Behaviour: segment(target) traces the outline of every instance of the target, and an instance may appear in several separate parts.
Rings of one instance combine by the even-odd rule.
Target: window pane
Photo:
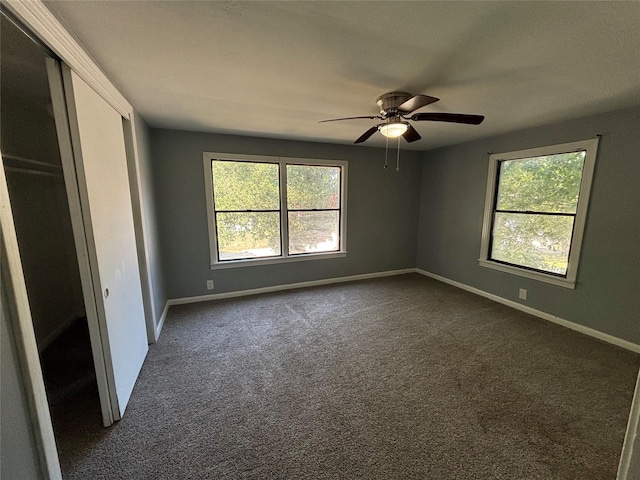
[[[287,165],[287,199],[288,209],[319,209],[340,208],[340,167],[292,165]]]
[[[219,161],[213,160],[212,165],[215,210],[279,210],[279,168],[278,164],[225,161]]]
[[[491,258],[497,260],[562,275],[566,274],[573,226],[573,217],[526,214],[495,213]]]
[[[280,212],[224,213],[218,212],[216,216],[217,237],[219,260],[227,260],[262,257],[277,256],[281,254],[280,241]]]
[[[289,229],[289,254],[311,253],[314,252],[337,251],[339,248],[339,211],[302,212],[294,211],[288,213]]]
[[[583,167],[586,151],[575,152],[505,161],[500,162],[499,185],[496,204],[498,210],[509,210],[560,213],[576,213]]]

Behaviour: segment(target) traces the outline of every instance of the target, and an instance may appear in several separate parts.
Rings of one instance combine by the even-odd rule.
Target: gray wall
[[[167,297],[171,299],[352,275],[415,267],[415,261],[421,164],[421,153],[401,151],[401,170],[395,173],[395,168],[384,169],[384,150],[364,147],[346,146],[156,129],[151,130],[154,183],[162,258]],[[347,256],[342,258],[219,270],[211,271],[210,265],[203,163],[203,151],[344,160],[348,160]],[[206,279],[215,280],[215,291],[206,291]]]
[[[519,301],[533,308],[632,342],[640,343],[640,326],[638,319],[640,300],[638,289],[640,282],[640,187],[640,106],[512,133],[455,146],[424,152],[418,236],[417,267],[513,301]],[[479,257],[488,164],[488,152],[497,153],[592,138],[601,133],[576,288],[572,290],[481,267],[477,263]],[[528,288],[528,300],[518,300],[518,288]]]
[[[150,130],[143,118],[136,111],[135,116],[136,133],[142,201],[141,205],[145,231],[145,239],[149,277],[154,313],[154,321],[157,327],[160,320],[167,299],[166,295],[161,263],[156,208],[156,196],[153,186],[151,159]]]
[[[7,302],[4,279],[2,279],[0,306],[0,433],[0,479],[29,480],[41,478],[39,457],[36,450],[36,446],[32,431],[32,424],[14,338],[14,334]]]

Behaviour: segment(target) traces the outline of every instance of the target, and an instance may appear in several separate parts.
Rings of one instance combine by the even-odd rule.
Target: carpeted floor
[[[124,418],[109,429],[102,429],[95,390],[80,392],[74,402],[79,412],[53,413],[65,479],[493,479],[578,479],[582,480],[615,479],[640,356],[422,276],[412,274],[372,280],[172,307],[158,343],[152,346]]]

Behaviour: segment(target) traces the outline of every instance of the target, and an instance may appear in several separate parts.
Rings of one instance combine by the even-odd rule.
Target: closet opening
[[[54,431],[59,446],[59,435],[71,435],[75,424],[92,424],[101,427],[101,410],[80,274],[64,175],[61,160],[45,59],[53,56],[44,46],[36,42],[2,11],[0,15],[1,48],[0,95],[0,146],[32,319]]]

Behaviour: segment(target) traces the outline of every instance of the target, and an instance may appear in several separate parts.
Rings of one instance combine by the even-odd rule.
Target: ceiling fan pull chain
[[[401,137],[397,137],[397,158],[396,171],[399,171],[399,156],[400,150],[399,145],[400,141],[399,138]]]
[[[388,160],[387,162],[388,154],[388,145],[389,141],[388,137],[385,137],[386,139],[385,159],[384,169],[385,168],[386,170],[388,167]]]

